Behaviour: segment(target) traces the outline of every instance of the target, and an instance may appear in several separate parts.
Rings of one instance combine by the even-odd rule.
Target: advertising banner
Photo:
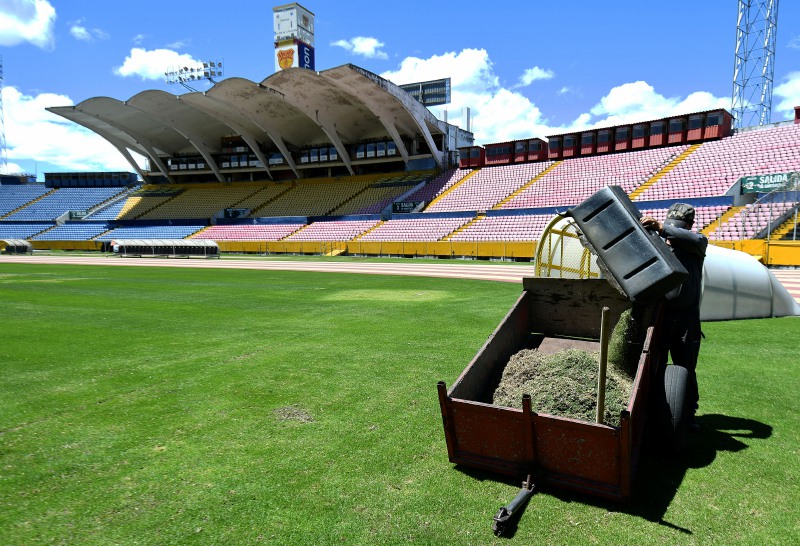
[[[314,48],[298,40],[293,41],[277,43],[275,49],[275,72],[289,68],[298,67],[315,70],[315,61]]]
[[[741,186],[741,193],[768,193],[774,191],[790,191],[800,189],[800,172],[790,172],[788,173],[780,173],[750,176],[743,177],[739,179]]]
[[[298,55],[298,66],[311,70],[315,70],[314,48],[302,42],[297,41]]]

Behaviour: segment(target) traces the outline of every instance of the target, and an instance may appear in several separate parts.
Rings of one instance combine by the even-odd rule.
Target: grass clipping
[[[530,394],[533,411],[564,417],[594,422],[596,417],[599,353],[575,349],[567,349],[551,354],[545,354],[535,350],[524,349],[512,356],[505,368],[499,385],[492,396],[494,405],[521,408],[523,394]],[[653,308],[638,308],[623,311],[609,339],[605,407],[603,423],[619,427],[621,411],[627,407],[646,333],[646,324],[652,316]]]
[[[600,352],[568,349],[551,354],[541,353],[535,349],[523,349],[511,357],[503,372],[503,376],[493,396],[493,405],[514,408],[522,408],[522,394],[531,395],[531,408],[536,412],[594,422],[597,414],[597,381]],[[638,308],[624,311],[615,325],[609,340],[606,376],[606,396],[603,423],[619,427],[620,412],[627,407],[647,330],[646,325],[652,316],[653,308]]]
[[[597,386],[599,353],[575,349],[567,349],[551,354],[543,354],[536,350],[523,349],[511,357],[493,397],[493,403],[500,406],[522,408],[522,394],[530,394],[532,401],[532,409],[537,412],[587,421],[595,422],[597,400],[596,391]],[[605,409],[603,423],[619,427],[620,413],[627,405],[632,383],[630,379],[609,368],[607,374]]]

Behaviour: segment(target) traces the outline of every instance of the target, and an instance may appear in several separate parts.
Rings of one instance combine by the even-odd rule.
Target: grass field
[[[800,542],[800,413],[797,409],[800,368],[797,318],[707,323],[700,367],[702,433],[691,437],[685,457],[673,460],[650,454],[642,463],[632,504],[617,505],[552,489],[534,495],[511,539],[496,539],[491,532],[491,516],[517,494],[518,482],[457,468],[448,462],[435,382],[453,382],[520,294],[520,285],[479,281],[318,273],[0,264],[0,544],[506,544],[795,544]]]

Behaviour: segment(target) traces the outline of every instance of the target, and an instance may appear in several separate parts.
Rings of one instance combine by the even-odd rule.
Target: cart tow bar
[[[534,486],[530,474],[525,482],[523,482],[522,487],[515,498],[507,505],[500,508],[497,513],[493,518],[492,529],[496,537],[502,536],[511,522],[513,518],[518,517],[519,513],[534,492]]]

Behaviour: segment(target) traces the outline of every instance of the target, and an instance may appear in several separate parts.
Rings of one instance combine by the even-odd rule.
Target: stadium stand
[[[186,238],[206,227],[205,225],[154,225],[132,226],[124,226],[116,228],[98,237],[97,240],[102,241],[109,241],[116,238],[121,239],[179,239]]]
[[[122,192],[125,188],[115,187],[106,188],[82,188],[77,191],[71,188],[57,189],[51,192],[21,208],[16,212],[5,217],[6,220],[23,221],[53,220],[71,211],[85,211],[111,199]]]
[[[749,204],[738,211],[727,221],[719,226],[714,232],[709,235],[709,240],[734,240],[754,238],[770,227],[777,228],[783,215],[790,211],[794,211],[797,207],[797,203],[790,201],[786,202],[776,202]]]
[[[465,177],[447,193],[442,193],[438,199],[431,203],[425,212],[441,212],[471,210],[489,210],[520,187],[534,178],[550,166],[551,162],[536,162],[485,168],[477,171],[470,177]]]
[[[434,199],[445,192],[465,176],[471,172],[469,169],[452,169],[443,172],[432,180],[422,188],[408,196],[407,200],[413,202],[422,202],[428,204]]]
[[[178,195],[183,189],[176,186],[145,186],[130,195],[125,204],[118,214],[117,219],[124,220],[132,220],[136,219],[162,204]]]
[[[659,148],[608,155],[582,157],[564,160],[551,171],[525,189],[502,206],[503,209],[524,208],[551,206],[569,206],[577,204],[606,185],[619,185],[629,194],[664,167],[675,157],[685,150],[686,146]]]
[[[306,227],[286,237],[286,240],[293,241],[348,241],[354,239],[363,233],[374,227],[378,224],[379,220],[373,219],[365,220],[346,220],[313,222]]]
[[[452,235],[448,240],[455,241],[537,241],[546,227],[553,217],[552,213],[546,214],[528,214],[487,216],[476,220]]]
[[[423,215],[417,215],[407,218],[391,219],[379,225],[359,238],[358,240],[367,241],[439,241],[472,219],[472,214],[447,217],[434,216],[427,218]]]
[[[196,219],[209,219],[217,213],[226,208],[238,206],[238,203],[258,192],[261,186],[233,184],[229,185],[215,184],[206,184],[204,185],[187,185],[182,192],[167,200],[139,216],[139,220]]]
[[[85,219],[89,220],[101,221],[99,220],[109,221],[117,219],[126,203],[126,200],[122,199],[107,205],[98,207],[98,208],[90,213]]]
[[[355,179],[341,178],[319,180],[321,179],[297,181],[291,189],[279,195],[271,201],[253,211],[252,216],[262,216],[266,217],[279,216],[323,216],[327,215],[364,190],[375,181],[375,177],[359,177]]]
[[[31,204],[45,195],[54,190],[38,185],[0,185],[0,217],[4,218],[17,209],[26,205]]]
[[[376,214],[381,212],[389,206],[397,198],[420,184],[424,184],[429,177],[416,174],[387,177],[383,177],[379,179],[364,190],[342,205],[331,211],[332,216],[355,214]]]
[[[30,238],[33,240],[42,241],[83,241],[90,240],[102,234],[110,229],[107,223],[103,222],[67,222],[62,225],[54,227]]]
[[[193,234],[190,238],[197,238],[208,239],[218,241],[278,241],[290,235],[306,225],[303,223],[277,223],[273,224],[250,224],[218,225],[212,226],[197,233]]]
[[[51,222],[30,223],[28,222],[2,222],[0,225],[0,238],[5,239],[11,238],[14,239],[30,239],[35,235],[53,227],[55,225]]]
[[[292,184],[268,184],[262,186],[260,190],[237,203],[236,207],[247,209],[254,211],[262,207],[276,198],[285,192],[291,190]]]
[[[692,154],[635,199],[641,201],[725,195],[741,177],[800,170],[800,124],[742,131],[724,139],[704,143]]]

